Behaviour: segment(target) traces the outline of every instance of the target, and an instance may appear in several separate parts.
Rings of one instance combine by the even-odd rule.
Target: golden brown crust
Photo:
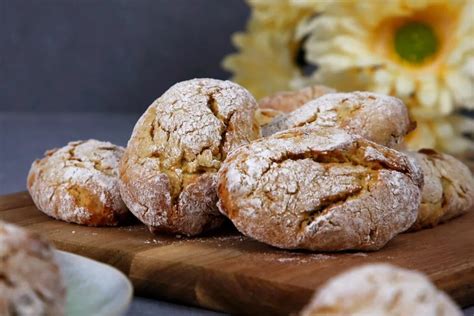
[[[0,221],[0,315],[64,315],[66,300],[66,290],[57,264],[54,259],[53,249],[46,241],[36,234],[28,232],[16,226],[9,224]]]
[[[308,125],[312,125],[324,127],[334,127],[341,128],[351,133],[359,135],[374,142],[391,147],[400,143],[405,135],[415,127],[414,123],[410,120],[406,106],[398,99],[393,97],[367,92],[355,92],[351,93],[331,93],[309,102],[298,109],[283,117],[279,117],[263,127],[262,132],[265,137],[276,132],[290,128]]]
[[[91,226],[114,226],[125,220],[129,213],[120,196],[118,185],[118,167],[124,148],[109,143],[93,140],[71,142],[61,148],[47,151],[44,158],[37,160],[32,164],[27,181],[27,187],[37,208],[52,217],[68,222]]]
[[[422,199],[417,220],[410,229],[412,231],[435,226],[472,210],[474,206],[474,180],[468,167],[455,158],[449,155],[437,152],[431,149],[423,149],[417,152],[406,153],[414,158],[423,170],[425,185],[422,192]]]
[[[256,102],[249,92],[235,83],[211,79],[196,79],[177,83],[152,104],[137,122],[121,163],[121,181],[120,190],[125,202],[132,212],[154,232],[182,233],[191,236],[220,225],[224,221],[216,208],[215,175],[222,162],[231,150],[260,136],[260,129],[255,117],[257,106]]]
[[[228,157],[219,172],[218,189],[220,211],[228,217],[243,234],[277,247],[289,249],[296,248],[323,251],[334,251],[350,249],[367,250],[378,250],[397,234],[409,228],[415,220],[420,201],[420,190],[423,181],[421,172],[405,155],[339,129],[308,126],[288,130],[239,148]]]
[[[368,264],[347,271],[331,279],[318,290],[310,302],[301,312],[300,316],[323,316],[372,315],[386,316],[401,315],[426,315],[449,316],[461,316],[462,312],[446,294],[435,287],[426,276],[418,272],[409,270],[386,264]]]
[[[333,89],[322,85],[313,85],[294,91],[284,91],[278,92],[272,95],[263,98],[258,102],[261,109],[271,109],[283,112],[284,113],[289,113],[297,109],[306,103],[317,98],[326,94],[337,92]]]

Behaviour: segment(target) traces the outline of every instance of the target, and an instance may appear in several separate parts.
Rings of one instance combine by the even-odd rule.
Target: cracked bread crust
[[[335,93],[327,94],[307,103],[298,109],[283,117],[279,117],[262,128],[262,132],[264,136],[268,136],[280,131],[296,127],[307,125],[312,125],[324,127],[334,127],[341,128],[351,133],[359,135],[367,139],[386,146],[392,147],[400,143],[405,135],[409,132],[414,129],[415,125],[409,118],[408,111],[403,102],[396,98],[379,94],[368,92],[355,92],[351,93]]]
[[[53,249],[46,241],[36,234],[28,232],[20,227],[0,221],[0,315],[64,315],[66,300],[66,291],[59,268],[54,259]]]
[[[424,274],[387,264],[367,264],[347,271],[331,279],[319,289],[309,303],[300,314],[301,316],[332,315],[378,315],[382,316],[397,315],[418,315],[461,316],[462,312],[448,295],[436,288]]]
[[[424,174],[424,179],[425,185],[422,191],[422,198],[418,216],[416,221],[410,230],[413,231],[435,226],[472,210],[474,206],[474,180],[468,167],[458,160],[450,155],[439,153],[431,149],[423,149],[417,152],[408,152],[407,154],[415,159],[422,169]]]
[[[136,125],[121,163],[121,175],[120,188],[123,199],[134,215],[149,227],[150,231],[184,234],[190,236],[199,234],[204,231],[220,226],[224,219],[217,210],[216,175],[222,162],[231,150],[260,137],[260,130],[255,114],[257,103],[249,92],[233,82],[211,79],[195,79],[175,84],[151,105],[138,121]]]
[[[90,226],[115,226],[127,219],[129,213],[120,196],[118,184],[119,163],[124,149],[111,143],[93,140],[70,142],[64,147],[47,151],[44,158],[37,160],[32,164],[27,181],[27,188],[37,208],[49,216],[63,221]]]
[[[297,109],[306,103],[322,96],[329,93],[335,93],[337,90],[321,85],[313,85],[298,90],[292,91],[284,91],[278,92],[272,95],[263,98],[258,102],[260,109],[271,109],[287,113],[291,112]]]
[[[382,247],[397,234],[409,228],[415,221],[420,201],[420,189],[424,183],[420,169],[403,154],[339,129],[307,126],[281,132],[237,149],[227,158],[218,174],[219,208],[243,234],[268,244],[285,249],[306,249],[315,251],[376,250]]]

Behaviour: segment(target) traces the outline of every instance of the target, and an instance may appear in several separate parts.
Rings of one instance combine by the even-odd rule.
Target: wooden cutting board
[[[48,218],[36,209],[27,192],[0,197],[0,219],[18,224],[43,234],[53,242],[59,249],[76,253],[113,265],[129,276],[138,294],[192,304],[226,312],[245,314],[286,314],[300,310],[319,286],[329,278],[348,268],[371,262],[387,262],[411,269],[423,271],[442,289],[446,291],[462,306],[474,305],[474,211],[443,225],[418,232],[399,235],[380,251],[371,253],[309,253],[284,251],[275,249],[240,235],[230,227],[209,236],[191,239],[172,236],[153,236],[140,224],[117,228],[93,228],[64,223]]]

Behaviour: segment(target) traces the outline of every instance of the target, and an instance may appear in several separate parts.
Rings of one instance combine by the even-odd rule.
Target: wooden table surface
[[[432,229],[399,235],[380,251],[368,253],[355,252],[335,253],[311,253],[279,250],[242,236],[229,226],[208,236],[188,239],[178,236],[155,236],[149,233],[143,225],[135,223],[125,227],[113,228],[92,228],[56,221],[38,211],[27,193],[23,192],[0,197],[0,219],[20,225],[41,233],[51,240],[57,248],[89,257],[113,265],[129,276],[138,294],[192,304],[230,313],[263,314],[286,314],[300,310],[319,286],[329,278],[349,268],[369,262],[386,262],[425,272],[438,287],[446,291],[462,306],[474,305],[474,211],[452,221]]]

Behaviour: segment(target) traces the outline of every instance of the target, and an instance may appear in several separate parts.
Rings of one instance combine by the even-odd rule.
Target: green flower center
[[[438,39],[434,31],[431,26],[421,22],[409,22],[398,29],[395,34],[394,42],[395,50],[400,57],[404,60],[414,64],[419,64],[423,62],[432,55],[435,54],[438,48]]]

